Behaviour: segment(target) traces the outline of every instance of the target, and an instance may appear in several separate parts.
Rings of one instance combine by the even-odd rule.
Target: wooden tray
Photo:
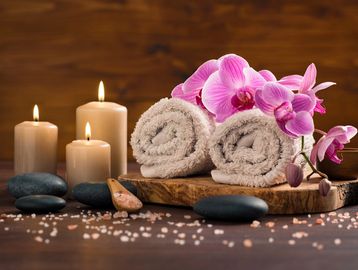
[[[193,206],[195,202],[202,198],[215,195],[239,194],[256,196],[264,200],[269,204],[269,214],[297,214],[323,212],[332,211],[347,205],[358,204],[358,180],[346,181],[333,181],[333,185],[331,190],[327,197],[320,196],[318,189],[318,185],[319,179],[313,179],[309,182],[305,181],[297,188],[291,188],[287,183],[269,188],[254,188],[222,184],[215,183],[210,176],[200,176],[187,178],[157,179],[146,178],[142,177],[140,173],[132,173],[118,177],[122,180],[128,180],[134,184],[138,190],[138,195],[141,200],[145,202],[164,204],[178,206]]]

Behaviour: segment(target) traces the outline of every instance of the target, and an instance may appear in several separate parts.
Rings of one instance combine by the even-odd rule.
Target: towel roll
[[[217,127],[210,141],[210,154],[216,169],[211,172],[214,181],[227,184],[235,184],[253,187],[266,187],[285,182],[285,170],[287,166],[292,160],[293,156],[301,149],[301,138],[294,139],[288,136],[280,130],[275,120],[271,117],[265,115],[258,110],[254,109],[238,113],[227,119],[224,123]],[[314,142],[313,136],[305,136],[305,140],[304,149],[309,156],[311,150]],[[296,163],[303,165],[306,163],[304,159],[301,155],[296,159]]]
[[[141,164],[141,172],[144,177],[165,178],[182,177],[190,175],[208,172],[213,168],[208,149],[208,141],[215,127],[213,119],[204,111],[200,108],[186,101],[175,98],[164,98],[148,109],[140,118],[137,123],[131,138],[131,145],[133,149],[133,154],[139,164]]]

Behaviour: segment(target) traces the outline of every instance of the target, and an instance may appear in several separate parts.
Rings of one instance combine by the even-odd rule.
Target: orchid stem
[[[309,165],[313,172],[313,173],[307,176],[307,180],[309,180],[311,176],[315,173],[316,173],[323,178],[327,178],[328,180],[328,176],[325,174],[316,169],[307,156],[306,153],[301,153],[304,158]]]
[[[319,129],[314,129],[314,132],[318,133],[324,136],[324,135],[328,134],[327,133]]]
[[[310,160],[304,151],[304,136],[302,136],[301,139],[301,150],[298,154],[298,155],[301,154],[309,165],[312,170],[312,173],[307,176],[307,177],[308,182],[310,178],[315,172],[323,178],[327,178],[328,180],[328,176],[325,174],[316,169],[315,167]],[[323,131],[318,130],[316,131],[322,134],[323,132],[325,136],[325,133]],[[294,160],[296,158],[295,156]]]

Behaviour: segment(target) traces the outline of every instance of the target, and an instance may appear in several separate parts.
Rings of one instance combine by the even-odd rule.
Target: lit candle
[[[101,81],[99,85],[98,94],[98,102],[90,102],[77,108],[76,113],[76,139],[84,139],[83,132],[86,122],[90,122],[93,130],[92,137],[95,139],[103,140],[109,143],[111,147],[111,163],[112,177],[116,179],[119,175],[127,173],[127,108],[116,103],[110,102],[105,102],[104,99],[105,94],[103,82]]]
[[[91,126],[87,121],[85,128],[85,140],[76,140],[66,145],[66,177],[69,188],[72,189],[77,184],[84,182],[96,182],[105,181],[111,176],[110,159],[111,146],[108,143],[100,140],[91,140]]]
[[[57,126],[51,123],[39,121],[39,110],[37,105],[35,105],[33,111],[33,121],[25,121],[15,126],[15,136],[14,141],[15,151],[14,158],[15,174],[19,174],[31,172],[46,172],[56,174],[57,172],[57,150],[58,130]]]

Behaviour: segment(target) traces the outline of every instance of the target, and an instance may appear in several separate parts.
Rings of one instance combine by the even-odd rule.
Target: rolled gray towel
[[[164,98],[151,107],[140,117],[132,134],[130,143],[133,149],[133,154],[139,164],[141,164],[141,172],[144,177],[166,178],[181,177],[202,173],[209,172],[213,167],[209,154],[208,145],[209,138],[214,130],[215,126],[213,119],[205,112],[201,108],[181,99],[173,98]]]
[[[238,113],[227,119],[224,123],[217,127],[210,140],[210,155],[214,164],[217,168],[211,172],[212,177],[216,182],[228,184],[235,184],[253,187],[266,187],[285,182],[285,170],[287,166],[292,160],[293,156],[301,149],[301,138],[293,139],[288,136],[280,130],[275,120],[271,117],[265,115],[258,110],[254,109]],[[306,136],[304,149],[309,155],[314,142],[313,136]],[[306,164],[301,154],[296,160],[297,163]]]

